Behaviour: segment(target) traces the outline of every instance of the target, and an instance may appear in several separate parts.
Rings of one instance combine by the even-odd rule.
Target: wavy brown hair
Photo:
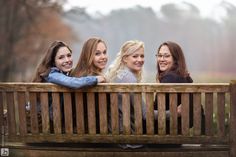
[[[55,66],[55,57],[58,51],[61,47],[67,47],[72,54],[72,51],[67,44],[61,41],[54,41],[50,46],[46,52],[39,65],[37,66],[36,71],[32,79],[32,82],[45,82],[44,77],[46,77],[49,73],[51,68]]]

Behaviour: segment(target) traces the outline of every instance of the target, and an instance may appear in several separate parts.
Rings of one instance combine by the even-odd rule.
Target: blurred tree
[[[71,42],[75,38],[67,25],[63,22],[61,17],[63,0],[62,1],[46,0],[1,0],[0,3],[0,37],[0,60],[1,64],[0,69],[1,74],[0,77],[0,81],[28,81],[32,76],[34,70],[40,59],[39,59],[44,53],[49,44],[54,40],[62,40],[67,42]]]

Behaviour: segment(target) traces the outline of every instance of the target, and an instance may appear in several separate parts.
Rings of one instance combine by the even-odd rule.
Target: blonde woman
[[[109,66],[108,70],[106,73],[106,79],[110,81],[108,82],[121,83],[137,83],[141,82],[142,78],[142,72],[144,61],[144,43],[140,41],[135,40],[131,40],[126,42],[125,42],[118,53],[116,58],[113,63]]]
[[[118,53],[116,58],[113,63],[109,66],[108,70],[105,75],[106,79],[110,82],[117,83],[137,83],[141,82],[142,78],[142,71],[144,63],[144,43],[140,41],[135,40],[131,40],[126,42],[125,42]],[[122,98],[120,94],[118,98],[119,104],[119,122],[120,132],[124,131],[123,130],[122,105]],[[131,95],[131,129],[133,133],[134,131],[134,110],[133,95]],[[125,149],[130,148],[138,148],[143,147],[143,145],[123,144],[119,146]],[[146,115],[146,111],[144,103],[142,103],[142,111],[143,119],[145,119]]]

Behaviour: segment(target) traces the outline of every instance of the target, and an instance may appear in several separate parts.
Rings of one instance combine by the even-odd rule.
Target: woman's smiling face
[[[72,69],[73,63],[72,54],[70,50],[66,47],[60,47],[58,50],[57,54],[56,52],[55,61],[55,65],[60,71],[61,69],[61,71],[66,73],[71,71]]]
[[[160,49],[157,55],[157,61],[160,68],[160,72],[161,70],[162,72],[170,70],[174,63],[174,61],[170,51],[167,45],[163,45]]]
[[[108,59],[106,46],[105,45],[103,42],[99,42],[97,46],[97,47],[94,58],[93,59],[93,63],[95,67],[101,70],[105,69]]]
[[[124,56],[123,61],[128,68],[135,73],[137,73],[142,70],[142,68],[144,64],[144,48],[139,48],[139,49],[130,55],[126,56]]]

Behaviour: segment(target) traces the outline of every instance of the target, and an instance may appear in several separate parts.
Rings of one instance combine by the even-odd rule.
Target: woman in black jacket
[[[157,82],[164,83],[192,83],[193,81],[187,69],[187,68],[184,55],[182,50],[180,46],[176,43],[170,41],[166,41],[160,45],[157,51],[156,57],[157,61],[157,73],[156,78]],[[189,127],[191,128],[193,125],[193,96],[191,93],[189,96]],[[181,134],[181,118],[179,115],[178,120],[178,134]],[[169,94],[166,94],[166,110],[169,110]],[[166,133],[169,134],[170,132],[169,120],[167,118],[166,127]],[[204,112],[202,107],[202,131],[204,131]],[[181,94],[177,94],[177,99],[178,107],[181,103]],[[157,108],[157,100],[156,98],[155,105]]]

